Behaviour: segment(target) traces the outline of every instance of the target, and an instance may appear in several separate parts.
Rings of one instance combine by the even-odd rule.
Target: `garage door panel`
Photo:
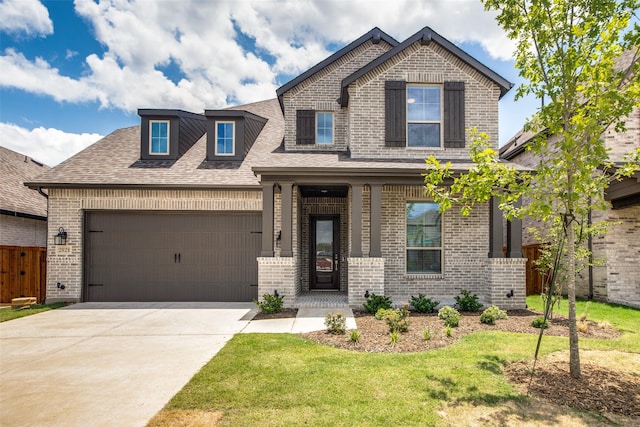
[[[261,219],[259,213],[218,213],[214,214],[91,212],[87,214],[87,223],[85,264],[87,285],[98,284],[103,286],[87,286],[86,300],[95,301],[250,301],[257,296],[257,257],[260,251],[261,237],[260,233]]]

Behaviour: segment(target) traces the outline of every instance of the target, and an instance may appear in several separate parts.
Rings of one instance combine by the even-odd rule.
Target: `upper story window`
[[[442,115],[441,100],[441,87],[432,85],[407,85],[407,147],[441,147],[441,119]]]
[[[215,126],[215,155],[225,155],[232,156],[236,153],[234,151],[235,145],[235,124],[233,121],[229,122],[216,121]]]
[[[165,155],[169,154],[169,121],[163,121],[149,120],[150,132],[150,144],[149,153],[155,155]]]
[[[333,127],[333,113],[329,112],[317,112],[316,115],[316,144],[332,144],[334,140],[333,136],[334,132]]]
[[[444,82],[443,84],[409,84],[405,81],[390,81],[385,81],[385,147],[405,148],[409,147],[464,148],[466,139],[465,130],[465,83],[461,81]]]
[[[408,201],[406,204],[406,272],[410,274],[442,274],[442,257],[443,253],[442,240],[442,217],[437,203],[430,202]]]

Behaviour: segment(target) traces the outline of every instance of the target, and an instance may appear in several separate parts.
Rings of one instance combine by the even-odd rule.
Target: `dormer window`
[[[316,144],[332,144],[334,141],[333,136],[334,132],[333,125],[333,113],[329,112],[317,112],[316,115]]]
[[[215,121],[215,155],[220,156],[235,156],[235,122],[231,121]]]
[[[407,85],[407,147],[441,147],[441,87],[438,85]]]
[[[149,152],[153,155],[165,155],[169,154],[169,139],[170,121],[164,121],[149,120],[150,132],[150,141]]]

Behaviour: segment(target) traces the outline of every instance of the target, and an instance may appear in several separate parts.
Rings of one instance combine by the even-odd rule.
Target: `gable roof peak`
[[[382,40],[392,46],[397,46],[399,42],[387,34],[378,27],[375,27],[354,41],[345,46],[330,56],[290,81],[278,88],[276,92],[282,111],[284,111],[282,98],[285,93],[305,80],[338,60],[354,50],[369,40],[374,44],[379,44]]]
[[[500,98],[512,88],[513,84],[468,54],[451,42],[443,37],[427,25],[417,32],[385,53],[381,55],[366,65],[345,78],[342,82],[342,88],[340,102],[342,107],[348,106],[349,97],[347,87],[361,77],[401,52],[408,47],[419,41],[422,45],[427,46],[433,41],[467,64],[497,84],[500,88]]]

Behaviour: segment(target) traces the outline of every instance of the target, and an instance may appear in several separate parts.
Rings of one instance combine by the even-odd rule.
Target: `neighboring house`
[[[579,274],[577,280],[577,295],[582,297],[640,307],[640,172],[636,172],[632,177],[619,181],[613,181],[605,192],[604,198],[611,203],[611,207],[605,211],[592,211],[592,222],[605,220],[613,223],[605,236],[594,238],[588,243],[592,246],[594,260],[605,262],[590,268],[585,268]],[[620,163],[625,155],[640,146],[640,109],[636,107],[626,121],[627,131],[621,134],[611,130],[604,137],[605,145],[613,162]],[[534,169],[541,159],[525,148],[536,134],[529,132],[525,133],[521,131],[499,150],[501,158]],[[526,217],[523,221],[523,244],[529,245],[538,243],[527,228],[543,228],[542,223]],[[557,135],[553,135],[548,139],[552,144],[558,141]]]
[[[358,307],[372,293],[390,296],[398,304],[419,293],[451,303],[463,288],[478,294],[483,302],[506,308],[525,308],[524,260],[520,252],[521,225],[511,225],[508,258],[503,257],[502,218],[495,203],[481,205],[467,218],[454,209],[442,215],[424,194],[422,174],[428,154],[451,161],[460,172],[471,167],[465,129],[473,126],[488,133],[496,150],[498,145],[498,102],[512,84],[427,27],[400,43],[376,27],[276,91],[277,99],[197,114],[176,110],[141,109],[141,125],[118,130],[31,182],[29,186],[49,188],[50,238],[62,227],[68,232],[66,245],[50,245],[48,300],[116,301],[249,301],[266,293],[280,293],[288,306],[300,305],[302,300],[338,295],[341,302]]]
[[[0,303],[10,303],[12,298],[23,296],[44,296],[44,289],[40,290],[40,281],[44,282],[44,265],[40,268],[40,256],[47,244],[47,196],[24,186],[25,182],[48,170],[48,167],[26,156],[0,146]]]

